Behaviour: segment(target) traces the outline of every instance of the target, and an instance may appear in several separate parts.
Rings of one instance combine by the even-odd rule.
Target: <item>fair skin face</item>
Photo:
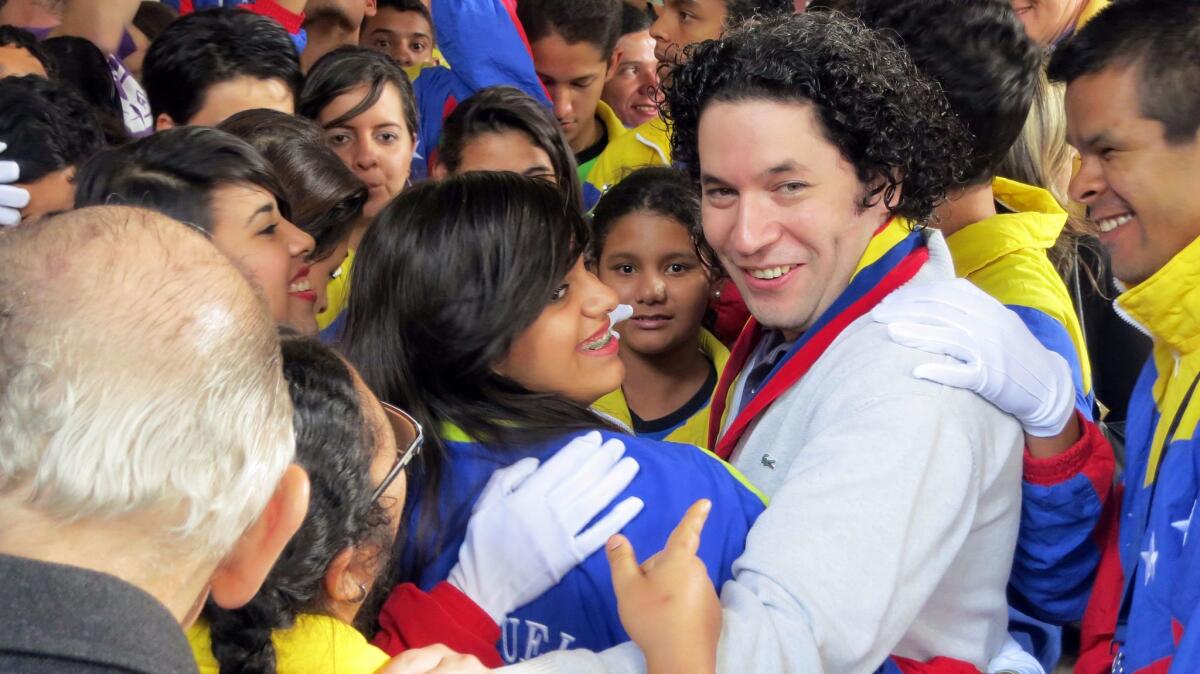
[[[811,104],[750,100],[734,103],[712,103],[702,112],[699,128],[703,221],[705,234],[758,321],[768,327],[779,329],[791,340],[807,329],[846,287],[874,231],[886,222],[889,214],[881,203],[866,209],[858,208],[865,190],[853,167],[825,137]]]
[[[633,128],[658,117],[658,109],[655,103],[659,81],[657,71],[658,62],[654,53],[656,42],[647,30],[622,36],[617,45],[620,56],[613,78],[605,85],[601,99],[610,106],[627,127]]]
[[[1080,13],[1087,3],[1087,0],[1011,0],[1015,14],[1025,27],[1027,35],[1035,42],[1043,46],[1048,46],[1076,23]]]
[[[401,12],[386,7],[379,10],[375,16],[364,23],[360,45],[387,54],[406,68],[433,62],[434,31],[430,23],[421,14],[414,12]]]
[[[726,8],[723,0],[664,0],[662,7],[654,6],[658,17],[649,30],[656,42],[655,51],[656,58],[663,63],[678,63],[683,59],[682,48],[701,41],[720,38],[726,18]]]
[[[17,186],[26,189],[30,195],[29,204],[21,210],[22,222],[28,223],[47,215],[72,209],[74,202],[74,183],[75,167],[69,167],[50,173],[35,181],[27,183],[18,183]]]
[[[512,347],[503,359],[495,365],[495,370],[535,392],[555,393],[587,406],[619,386],[624,375],[624,368],[618,356],[619,342],[608,334],[611,323],[606,315],[617,306],[617,295],[588,271],[580,258],[567,274],[558,290],[535,322],[515,339]]]
[[[348,238],[340,243],[330,254],[321,260],[310,262],[310,269],[309,276],[313,290],[316,294],[316,300],[314,304],[315,312],[319,314],[326,310],[328,304],[327,295],[327,284],[335,278],[341,265],[348,254],[349,240]]]
[[[316,120],[324,129],[327,144],[357,176],[368,185],[369,197],[364,209],[366,219],[374,218],[391,199],[403,190],[408,180],[415,143],[413,132],[407,125],[399,90],[393,84],[387,84],[375,104],[358,116],[331,127],[330,123],[356,107],[369,94],[369,87],[364,85],[337,97],[322,109]]]
[[[276,321],[286,323],[289,317],[289,303],[293,299],[307,301],[309,318],[314,315],[315,293],[310,289],[308,265],[305,261],[314,244],[312,237],[297,228],[279,213],[275,198],[266,189],[253,185],[240,183],[218,186],[212,192],[212,209],[214,225],[212,235],[213,244],[229,257],[242,273],[262,290],[271,314]]]
[[[627,403],[640,418],[649,420],[661,418],[678,409],[692,398],[708,377],[711,366],[699,350],[699,331],[712,289],[708,273],[700,262],[685,226],[674,219],[654,212],[640,211],[619,218],[609,229],[597,267],[600,280],[617,292],[620,302],[634,307],[633,317],[617,327],[621,337],[620,354],[627,372],[623,387]]]
[[[333,560],[325,575],[324,586],[330,600],[329,611],[333,616],[349,624],[353,623],[362,604],[363,588],[369,593],[380,573],[379,563],[381,552],[371,541],[366,541],[341,551]],[[374,457],[369,472],[372,486],[381,485],[397,458],[397,453],[405,450],[410,438],[404,438],[404,446],[400,446],[382,406],[358,374],[354,372],[355,387],[363,405],[363,409],[376,441]],[[386,511],[388,522],[387,541],[394,541],[400,522],[406,494],[406,476],[402,471],[380,496],[380,504]]]
[[[1140,114],[1139,67],[1121,66],[1082,76],[1069,84],[1066,99],[1069,142],[1081,153],[1082,165],[1070,185],[1070,198],[1087,206],[1089,219],[1098,227],[1100,242],[1111,256],[1114,276],[1130,286],[1146,280],[1200,235],[1200,133],[1175,143],[1167,141],[1163,124]]]
[[[597,142],[603,134],[602,122],[596,118],[596,109],[606,82],[613,76],[620,54],[616,52],[607,61],[597,46],[585,41],[569,45],[559,34],[552,32],[530,45],[537,73],[550,95],[556,117],[573,152],[581,152]]]
[[[474,136],[463,147],[457,173],[465,173],[473,171],[506,171],[537,178],[556,184],[557,180],[550,157],[541,147],[537,145],[523,132],[512,130],[499,133],[485,133]],[[442,179],[449,173],[444,165],[439,164],[435,169],[435,177]]]
[[[14,45],[0,46],[0,78],[30,75],[46,78],[47,74],[41,63],[25,49]]]
[[[160,131],[184,124],[196,126],[215,126],[236,113],[253,109],[268,109],[290,114],[294,114],[294,94],[286,83],[277,79],[261,79],[249,76],[241,76],[211,85],[205,92],[201,107],[188,121],[182,123],[161,112],[156,119],[156,130]]]

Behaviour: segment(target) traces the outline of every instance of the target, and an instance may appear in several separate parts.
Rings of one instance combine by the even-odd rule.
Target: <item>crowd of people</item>
[[[1176,0],[0,0],[0,579],[0,671],[249,674],[611,673],[1178,674],[1200,673],[1200,536],[1191,536],[1200,480],[1200,1]]]

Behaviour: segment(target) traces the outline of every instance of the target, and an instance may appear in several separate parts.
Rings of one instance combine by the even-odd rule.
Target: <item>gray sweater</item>
[[[942,358],[893,344],[882,327],[866,316],[847,327],[802,379],[783,395],[747,430],[731,459],[772,501],[751,530],[744,555],[734,563],[734,579],[720,588],[724,614],[717,662],[721,672],[857,673],[874,671],[890,653],[923,660],[940,655],[969,661],[982,670],[1006,641],[1007,611],[1005,594],[1019,522],[1022,432],[1018,423],[974,394],[912,378],[915,366]],[[561,651],[505,669],[513,674],[539,672],[642,672],[646,668],[638,648],[630,642],[601,653]],[[940,233],[927,233],[931,259],[910,283],[921,284],[954,278],[953,265]]]

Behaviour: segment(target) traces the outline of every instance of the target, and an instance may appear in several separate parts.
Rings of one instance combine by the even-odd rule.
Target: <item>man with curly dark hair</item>
[[[673,150],[701,188],[703,232],[754,314],[738,341],[713,399],[710,445],[772,500],[752,529],[732,579],[721,588],[722,622],[715,669],[724,672],[835,672],[906,671],[914,660],[940,655],[983,670],[1008,647],[1006,586],[1020,522],[1022,425],[980,396],[915,377],[914,370],[949,366],[946,358],[897,345],[868,313],[903,285],[918,292],[954,282],[954,267],[940,233],[922,227],[946,193],[963,179],[970,166],[970,140],[936,85],[920,74],[904,52],[860,23],[832,13],[766,21],[716,42],[699,44],[665,89],[674,129]],[[539,671],[641,671],[638,651],[627,645],[598,654],[556,653]]]

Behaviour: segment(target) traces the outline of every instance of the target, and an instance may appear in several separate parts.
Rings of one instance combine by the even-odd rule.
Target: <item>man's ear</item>
[[[155,132],[164,131],[176,127],[177,125],[171,116],[165,113],[160,113],[155,120]]]
[[[365,0],[364,17],[371,17],[376,16],[377,12],[377,0]]]
[[[434,163],[432,170],[432,177],[437,180],[443,180],[449,175],[449,171],[442,162],[439,161]]]
[[[608,62],[605,78],[606,83],[612,80],[616,76],[618,65],[623,55],[623,50],[615,48]]]
[[[260,517],[250,526],[237,542],[231,552],[216,569],[211,581],[211,598],[222,608],[235,609],[249,602],[257,592],[288,542],[301,525],[307,512],[310,490],[308,476],[302,468],[294,464],[288,467]]]

